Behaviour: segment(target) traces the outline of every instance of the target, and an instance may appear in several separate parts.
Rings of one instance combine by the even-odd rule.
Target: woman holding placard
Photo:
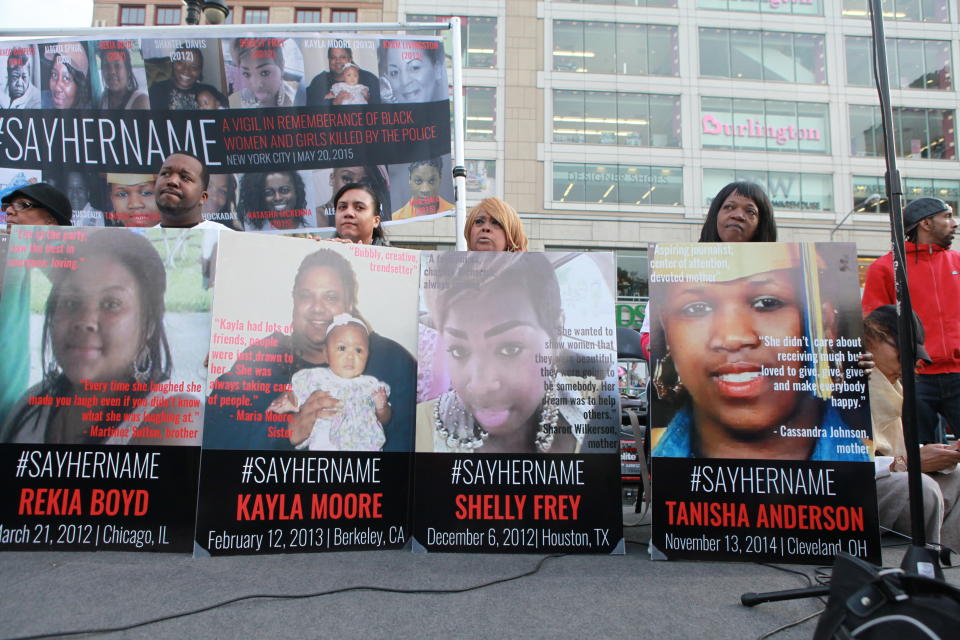
[[[500,198],[490,197],[484,199],[469,212],[463,231],[469,251],[498,251],[523,252],[528,250],[528,241],[518,214],[514,208]]]

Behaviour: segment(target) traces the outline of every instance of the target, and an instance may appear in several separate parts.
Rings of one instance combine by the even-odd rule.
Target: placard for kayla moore
[[[877,562],[880,554],[872,434],[865,376],[857,364],[863,343],[854,246],[846,244],[727,243],[723,244],[661,244],[654,247],[651,277],[651,335],[654,395],[651,411],[654,515],[652,538],[654,557],[816,563],[829,563],[840,550]]]
[[[0,469],[5,477],[0,524],[0,549],[49,549],[190,551],[201,438],[204,346],[208,341],[210,292],[202,287],[199,257],[204,236],[215,231],[175,230],[78,229],[59,227],[16,227],[11,235],[0,324],[24,348],[6,350],[0,384],[6,391],[0,449]]]
[[[414,499],[414,549],[419,551],[623,553],[617,426],[619,422],[612,286],[613,263],[611,253],[554,253],[426,252],[422,259],[416,459]]]
[[[378,246],[325,243],[292,238],[227,233],[221,240],[218,256],[217,284],[209,362],[209,382],[196,541],[198,554],[240,554],[388,548],[403,547],[409,534],[409,481],[415,405],[416,363],[414,358],[419,261],[417,252]]]

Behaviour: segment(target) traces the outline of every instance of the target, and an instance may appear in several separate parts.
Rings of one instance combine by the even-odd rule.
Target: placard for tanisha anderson
[[[857,361],[864,348],[854,244],[719,243],[715,244],[660,244],[652,249],[650,314],[653,393],[651,427],[654,518],[651,544],[655,558],[688,558],[813,563],[828,563],[841,550],[878,563],[880,552],[871,424],[866,379]]]
[[[228,234],[220,243],[209,362],[210,372],[196,540],[196,554],[240,554],[398,548],[406,543],[409,527],[409,482],[416,378],[416,310],[419,273],[419,252],[391,248],[246,234]]]
[[[202,246],[216,241],[216,230],[140,230],[18,226],[12,229],[0,313],[0,333],[4,338],[0,385],[4,392],[0,409],[0,467],[4,476],[0,514],[0,549],[117,550],[189,551],[192,547],[203,410],[202,404],[211,293],[201,274]]]
[[[613,256],[609,253],[546,253],[426,252],[422,259],[414,518],[415,551],[623,553],[618,444],[619,396],[617,391]]]

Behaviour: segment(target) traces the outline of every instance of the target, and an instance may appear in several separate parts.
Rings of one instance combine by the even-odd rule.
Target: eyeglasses
[[[35,208],[39,206],[32,202],[25,200],[16,200],[11,202],[3,203],[2,210],[5,210],[11,207],[17,212],[22,212],[28,209]]]

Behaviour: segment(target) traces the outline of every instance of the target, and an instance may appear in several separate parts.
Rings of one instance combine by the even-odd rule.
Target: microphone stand
[[[911,526],[911,543],[901,563],[901,568],[906,572],[944,580],[937,552],[926,544],[923,509],[921,464],[917,432],[915,367],[916,363],[916,338],[906,270],[905,241],[902,211],[902,182],[897,168],[884,33],[881,0],[869,0],[872,33],[874,72],[880,104],[886,166],[885,181],[887,197],[890,204],[891,238],[897,303],[901,369],[903,393],[902,421],[907,458],[908,489]],[[746,607],[766,602],[824,596],[829,594],[829,587],[822,585],[816,587],[764,593],[746,593],[741,596],[741,603]]]

